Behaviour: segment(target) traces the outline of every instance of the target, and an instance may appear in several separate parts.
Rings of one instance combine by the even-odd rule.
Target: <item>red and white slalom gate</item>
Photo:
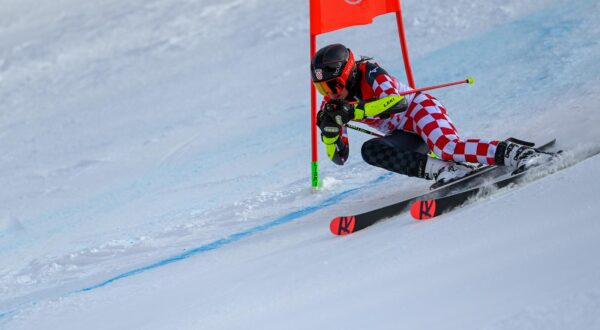
[[[474,79],[470,78],[460,81],[422,88],[416,88],[409,58],[400,0],[310,0],[310,60],[316,52],[316,39],[317,35],[352,26],[370,24],[374,17],[389,13],[395,13],[402,55],[408,84],[414,89],[401,94],[407,94],[467,83],[472,84]],[[311,176],[312,188],[316,190],[319,186],[318,161],[318,135],[316,122],[317,102],[316,90],[311,81],[311,147],[312,151]]]

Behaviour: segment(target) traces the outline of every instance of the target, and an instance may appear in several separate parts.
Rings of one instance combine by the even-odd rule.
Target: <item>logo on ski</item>
[[[502,168],[495,166],[485,166],[477,169],[475,173],[462,180],[453,181],[430,192],[426,192],[419,196],[406,199],[361,213],[348,216],[334,218],[330,223],[330,232],[335,235],[348,235],[360,231],[386,219],[397,216],[410,209],[412,215],[415,219],[424,220],[428,216],[435,217],[463,204],[483,189],[489,188],[489,184],[483,184],[488,180],[493,180],[493,185],[502,187],[518,181],[519,175],[506,178]],[[539,150],[547,150],[555,144],[556,140],[554,139],[539,146]],[[534,147],[534,144],[520,141],[520,144],[528,144]],[[515,140],[513,137],[507,140]],[[420,201],[429,201],[427,203]]]
[[[333,234],[338,235],[345,235],[350,234],[354,231],[355,223],[355,217],[353,216],[348,217],[342,216],[344,217],[338,217],[332,220],[330,224],[330,229]]]
[[[436,200],[432,199],[428,200],[418,201],[413,204],[411,208],[411,214],[415,219],[420,220],[426,220],[435,217],[436,205]]]

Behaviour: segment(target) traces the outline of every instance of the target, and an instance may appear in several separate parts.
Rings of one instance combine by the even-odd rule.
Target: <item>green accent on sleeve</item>
[[[467,79],[467,83],[472,85],[473,83],[474,85],[474,78],[472,76],[468,76]]]
[[[333,145],[339,138],[339,134],[338,136],[332,137],[331,138],[324,136],[322,136],[322,140],[324,144],[329,145]]]
[[[337,148],[335,144],[327,144],[325,145],[327,154],[330,159],[333,160],[334,157],[337,150]]]
[[[371,117],[377,116],[389,109],[393,107],[405,97],[397,95],[391,95],[365,104],[364,115]]]
[[[354,116],[353,120],[358,121],[364,119],[365,115],[365,111],[364,109],[360,109],[356,107],[356,105],[355,104]]]

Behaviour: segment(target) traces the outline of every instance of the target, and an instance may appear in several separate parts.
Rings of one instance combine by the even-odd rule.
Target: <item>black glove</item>
[[[354,106],[343,100],[339,99],[334,99],[325,104],[324,109],[325,113],[331,118],[340,126],[346,125],[349,121],[354,119]]]
[[[326,111],[320,110],[317,115],[317,126],[321,129],[322,135],[328,138],[333,138],[339,136],[341,131],[341,125],[337,124],[333,118],[328,115]]]
[[[317,124],[321,130],[321,137],[322,141],[325,145],[328,157],[337,165],[343,165],[348,158],[349,148],[347,144],[340,138],[342,127],[324,111],[322,110],[317,113]]]

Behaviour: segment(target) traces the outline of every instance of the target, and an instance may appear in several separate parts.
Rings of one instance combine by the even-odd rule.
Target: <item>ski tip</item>
[[[436,202],[435,198],[430,200],[424,200],[416,201],[411,207],[411,214],[414,219],[419,220],[427,220],[435,217],[436,206]]]
[[[337,217],[332,220],[330,224],[330,228],[331,232],[335,235],[344,235],[351,234],[354,230],[356,221],[354,216],[342,217]]]

